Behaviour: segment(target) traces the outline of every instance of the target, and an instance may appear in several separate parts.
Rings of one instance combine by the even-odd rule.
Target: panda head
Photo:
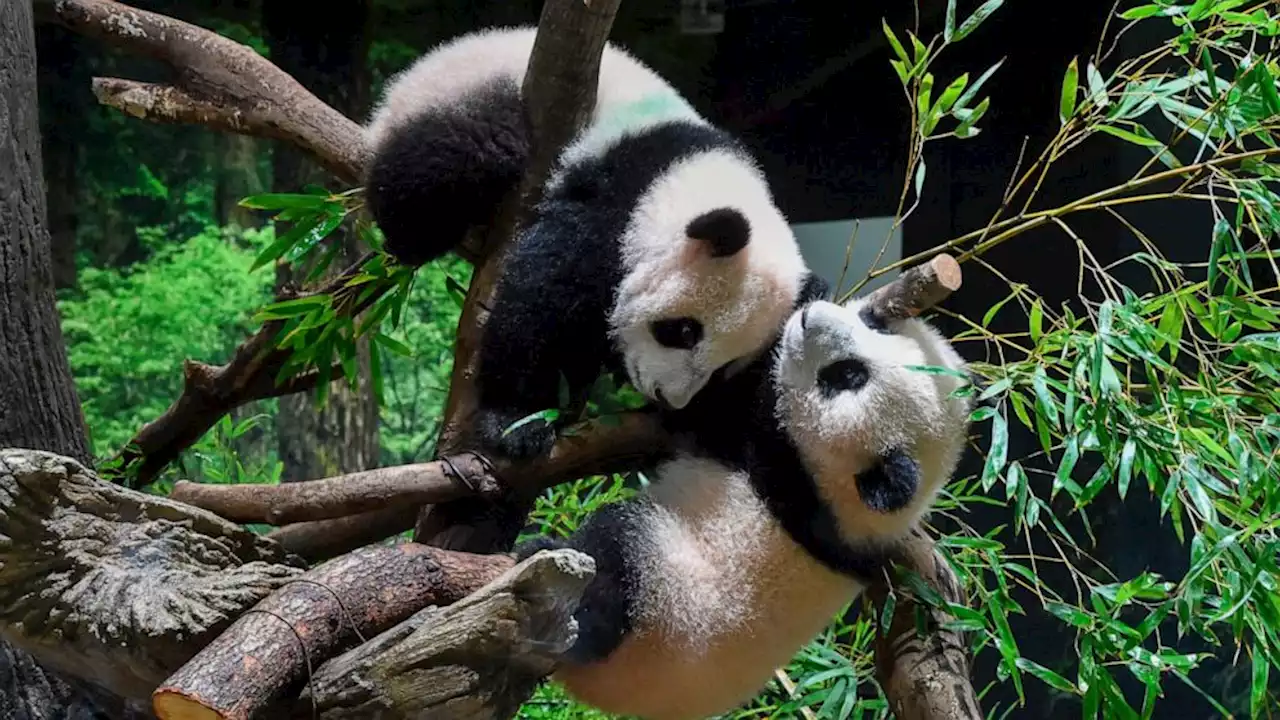
[[[942,335],[920,319],[886,320],[861,298],[843,306],[820,300],[809,304],[789,317],[778,345],[773,377],[779,421],[813,478],[822,497],[832,508],[847,539],[856,543],[897,538],[916,524],[956,467],[967,436],[970,399],[948,396],[966,382],[952,375],[920,371],[919,366],[940,366],[964,373],[964,362]]]
[[[720,148],[689,155],[666,170],[643,194],[630,213],[621,241],[623,272],[610,317],[611,334],[633,385],[649,399],[674,410],[686,406],[716,372],[736,362],[747,362],[764,352],[795,305],[808,273],[790,226],[774,203],[764,177],[749,157],[732,150]]]

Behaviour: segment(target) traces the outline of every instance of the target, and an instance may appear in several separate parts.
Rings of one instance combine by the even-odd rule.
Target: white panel
[[[873,217],[856,220],[856,232],[854,219],[792,225],[805,260],[811,269],[835,288],[837,296],[856,285],[874,267],[884,267],[902,258],[902,227],[891,230],[894,218],[890,217]],[[893,279],[899,273],[895,271],[881,276],[863,286],[859,291],[861,295]],[[840,279],[851,240],[853,244],[852,252],[848,254],[848,268],[841,283]]]

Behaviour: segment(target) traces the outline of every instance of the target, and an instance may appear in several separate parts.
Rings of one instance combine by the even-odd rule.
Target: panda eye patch
[[[872,306],[865,306],[859,311],[859,316],[861,320],[867,327],[876,332],[883,334],[892,334],[887,322],[879,313],[873,311]]]
[[[703,328],[701,323],[691,318],[676,318],[657,321],[653,322],[650,330],[653,337],[660,345],[673,349],[689,350],[697,346],[703,336]]]
[[[866,365],[862,360],[855,358],[844,359],[826,366],[818,373],[817,380],[818,390],[826,397],[832,397],[840,393],[860,390],[868,382],[870,373]]]

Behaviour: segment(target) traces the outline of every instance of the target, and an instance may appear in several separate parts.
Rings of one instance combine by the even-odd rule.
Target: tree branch
[[[330,478],[275,485],[216,485],[178,481],[169,497],[213,512],[229,520],[277,525],[335,519],[391,507],[415,507],[471,496],[493,501],[511,488],[501,478],[516,477],[520,493],[535,493],[581,477],[629,469],[663,448],[668,440],[654,413],[636,412],[582,423],[572,433],[561,438],[546,457],[516,466],[500,460],[495,464],[471,452],[432,462],[369,470]]]
[[[219,366],[188,360],[184,362],[184,384],[182,394],[161,416],[143,426],[120,453],[118,458],[126,469],[124,476],[126,487],[141,487],[154,480],[160,471],[194,443],[226,414],[235,408],[252,401],[310,390],[317,383],[318,373],[313,371],[302,373],[277,384],[275,379],[290,354],[290,350],[275,348],[275,340],[285,325],[284,320],[272,320],[263,324],[255,334],[239,345],[229,362]],[[359,273],[367,255],[317,290],[298,297],[334,294]],[[341,306],[336,309],[344,315],[356,316],[378,298],[379,293],[375,292],[361,303]],[[332,378],[342,378],[342,367],[336,366],[332,371]]]
[[[955,620],[950,615],[911,596],[907,584],[896,578],[892,586],[885,582],[876,583],[867,591],[874,605],[877,628],[875,651],[877,679],[887,696],[894,716],[908,720],[980,720],[984,717],[972,686],[970,675],[969,646],[961,632],[947,629],[942,625]],[[960,605],[966,601],[956,577],[946,560],[935,551],[932,539],[918,531],[904,546],[901,564],[918,575],[946,601]],[[889,628],[879,627],[883,608],[891,591],[896,601]],[[925,635],[917,632],[916,611],[923,611],[928,619]]]
[[[359,183],[369,155],[359,126],[315,97],[289,75],[246,46],[202,28],[162,15],[138,9],[110,0],[39,0],[40,9],[66,28],[82,35],[96,38],[135,54],[156,58],[176,71],[176,85],[164,86],[107,78],[94,79],[95,93],[102,102],[153,121],[197,123],[228,131],[288,141],[312,154],[327,169],[346,182]]]

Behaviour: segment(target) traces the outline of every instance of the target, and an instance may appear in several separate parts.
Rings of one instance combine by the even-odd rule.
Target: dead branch
[[[441,461],[375,469],[325,479],[275,485],[210,485],[181,481],[174,485],[170,498],[212,511],[228,520],[276,525],[342,517],[394,506],[416,506],[440,502],[473,492],[482,498],[495,495],[500,487],[479,457],[471,455]]]
[[[272,530],[266,536],[284,548],[312,563],[330,559],[372,543],[380,541],[413,527],[418,514],[418,506],[391,507],[339,518],[295,523]]]
[[[913,317],[937,305],[958,289],[962,283],[962,270],[953,256],[944,253],[936,256],[927,262],[905,270],[893,281],[867,294],[867,302],[878,314],[887,319],[896,319]]]
[[[161,470],[180,455],[232,409],[256,400],[309,390],[315,386],[319,374],[314,371],[305,372],[277,384],[275,378],[289,357],[289,350],[274,348],[275,340],[286,322],[282,320],[272,320],[263,324],[255,334],[239,345],[228,363],[218,366],[187,360],[184,364],[184,384],[182,394],[161,416],[143,426],[121,452],[119,458],[132,471],[125,474],[127,487],[141,487],[155,479]],[[304,295],[332,295],[359,273],[367,255],[315,291]],[[359,304],[340,307],[344,314],[355,316],[378,298],[376,292]],[[334,367],[332,378],[341,378],[343,369]]]
[[[971,684],[969,647],[961,632],[942,627],[955,618],[910,595],[906,584],[895,581],[892,588],[896,602],[889,628],[878,628],[875,645],[877,680],[885,692],[895,717],[913,720],[980,720],[984,717]],[[932,539],[918,531],[904,547],[901,564],[918,575],[947,602],[962,604],[966,599],[954,573],[945,559],[935,551]],[[873,584],[868,593],[876,609],[875,616],[878,626],[885,602],[891,590],[888,583]],[[926,634],[918,633],[916,618],[917,608],[928,616]]]
[[[346,182],[359,183],[369,155],[359,126],[315,97],[298,82],[249,47],[199,27],[111,0],[39,0],[42,12],[74,32],[99,39],[130,52],[157,59],[176,71],[176,86],[161,86],[108,78],[95,79],[95,91],[100,101],[136,116],[159,122],[199,123],[223,130],[287,141],[312,154],[327,169]]]
[[[253,607],[164,682],[153,694],[155,711],[162,719],[204,717],[249,719],[260,708],[277,701],[288,687],[305,677],[315,665],[368,636],[384,631],[430,605],[446,605],[461,599],[493,580],[515,563],[509,556],[462,554],[410,543],[371,546],[320,566],[296,578]]]
[[[333,519],[393,507],[414,507],[466,497],[492,501],[504,493],[509,485],[499,478],[515,477],[521,493],[535,493],[577,478],[629,469],[665,446],[667,439],[655,415],[643,411],[585,422],[560,439],[547,456],[516,467],[500,459],[495,465],[470,452],[439,461],[372,470],[323,479],[276,485],[207,485],[182,481],[176,484],[170,497],[211,511],[229,520],[277,525]]]
[[[594,562],[587,556],[567,549],[536,554],[479,591],[448,607],[425,609],[411,619],[320,666],[305,693],[294,706],[294,718],[311,718],[315,712],[323,720],[355,720],[372,717],[407,720],[422,717],[493,719],[512,717],[577,636],[571,617],[586,586],[594,574]]]

